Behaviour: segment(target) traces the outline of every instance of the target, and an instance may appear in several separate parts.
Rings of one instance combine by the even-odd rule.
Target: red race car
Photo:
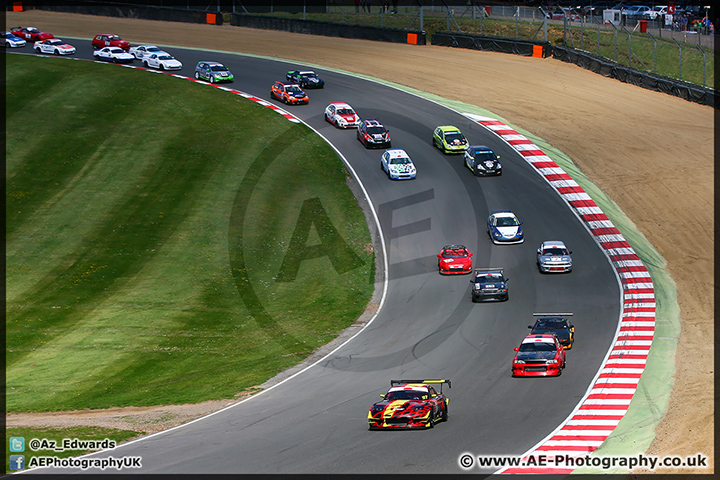
[[[121,39],[118,35],[110,34],[97,34],[92,41],[92,45],[94,49],[98,49],[111,46],[121,48],[127,52],[131,47],[130,43],[126,41]]]
[[[473,254],[463,245],[447,245],[442,248],[441,252],[437,255],[438,259],[439,274],[467,274],[472,272],[472,262],[471,258]]]
[[[49,39],[54,38],[53,34],[47,32],[43,32],[38,29],[34,27],[22,27],[18,26],[10,29],[11,33],[19,37],[28,41],[40,41]]]
[[[368,414],[369,429],[400,428],[433,428],[437,421],[448,421],[448,406],[449,400],[442,394],[442,385],[446,384],[451,387],[451,380],[434,380],[391,380],[391,386],[386,395],[381,395],[383,401],[374,404]],[[433,384],[440,384],[440,393],[436,390]]]
[[[516,354],[512,363],[512,374],[514,377],[521,376],[559,376],[566,365],[566,355],[565,350],[555,335],[543,334],[531,334],[524,339],[519,347],[515,347]]]

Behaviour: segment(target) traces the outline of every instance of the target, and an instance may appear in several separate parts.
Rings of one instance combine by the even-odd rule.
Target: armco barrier
[[[408,43],[422,45],[426,45],[425,33],[420,31],[347,24],[343,23],[284,18],[269,16],[232,13],[230,17],[231,25],[245,27],[270,30],[278,30],[290,32],[335,37],[363,39],[397,43]]]
[[[488,36],[457,32],[441,31],[433,33],[431,41],[432,45],[455,47],[514,54],[538,57],[549,57],[552,53],[552,47],[549,42],[541,41],[534,41],[502,37]]]
[[[223,24],[223,15],[219,12],[212,12],[204,10],[190,10],[177,7],[168,7],[133,5],[119,3],[99,2],[76,0],[63,0],[62,2],[48,1],[23,1],[25,9],[32,8],[42,10],[113,17],[131,18],[190,23],[208,23],[219,25]]]
[[[609,59],[567,47],[557,46],[553,48],[553,57],[560,60],[577,65],[607,77],[614,78],[626,83],[630,83],[645,88],[669,94],[697,103],[714,107],[718,104],[715,101],[715,90],[679,80],[647,72],[636,70],[619,64]]]

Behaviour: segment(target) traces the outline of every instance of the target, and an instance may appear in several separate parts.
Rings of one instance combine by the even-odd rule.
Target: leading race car
[[[406,152],[402,149],[395,148],[386,150],[381,157],[381,167],[387,174],[390,179],[400,180],[405,179],[415,179],[417,174],[416,168],[414,163]]]
[[[93,55],[96,59],[116,63],[131,63],[135,58],[134,56],[126,52],[122,49],[118,47],[106,47],[101,49],[93,51]]]
[[[294,70],[296,71],[288,71],[286,75],[286,80],[291,83],[297,84],[302,88],[324,88],[324,82],[315,72],[310,70],[304,71]]]
[[[472,302],[487,301],[507,301],[509,297],[507,285],[508,278],[504,277],[504,272],[503,268],[497,267],[487,268],[475,269],[475,278],[469,282],[473,284],[472,291]]]
[[[523,222],[519,221],[513,212],[509,210],[492,210],[487,221],[487,232],[494,244],[515,244],[524,242],[524,233],[521,227]]]
[[[537,263],[540,273],[547,273],[556,272],[559,273],[570,273],[573,267],[571,253],[562,241],[543,241],[537,251]]]
[[[305,92],[297,85],[293,84],[287,84],[283,82],[275,82],[271,87],[270,94],[271,98],[277,99],[286,104],[291,104],[296,105],[309,103],[309,98]]]
[[[531,329],[531,334],[554,334],[564,349],[568,350],[572,348],[574,341],[574,337],[575,329],[574,325],[570,324],[566,317],[574,315],[572,313],[533,313],[533,316],[539,317],[534,324],[527,327]]]
[[[25,46],[27,42],[23,39],[17,36],[9,31],[5,31],[0,33],[6,48],[16,48]]]
[[[474,255],[463,245],[447,245],[442,248],[441,252],[437,255],[438,259],[439,274],[466,274],[472,272],[472,262],[471,257]]]
[[[12,27],[10,30],[12,34],[25,40],[34,42],[48,39],[55,38],[53,34],[47,32],[43,32],[38,29],[34,27],[23,27],[20,26],[16,27]]]
[[[138,45],[129,49],[128,53],[133,54],[136,59],[141,59],[144,57],[153,53],[158,54],[168,54],[158,47],[154,45]]]
[[[70,55],[76,53],[76,49],[74,46],[67,44],[59,38],[55,38],[35,42],[33,48],[38,53],[45,53],[57,55]]]
[[[145,67],[152,68],[156,68],[162,70],[180,70],[182,67],[182,63],[170,55],[164,52],[159,54],[155,53],[152,53],[143,57],[142,62]]]
[[[566,365],[566,357],[565,350],[559,342],[555,335],[545,334],[529,335],[524,339],[519,347],[515,347],[516,354],[512,362],[512,374],[514,377],[521,376],[560,376]]]
[[[324,114],[325,120],[339,128],[348,128],[357,127],[360,123],[360,118],[359,116],[350,105],[344,102],[331,102],[325,109]]]
[[[502,174],[502,166],[499,160],[500,157],[495,155],[493,151],[489,147],[482,145],[472,145],[466,150],[464,156],[466,166],[472,171],[475,176],[498,175],[498,176]]]
[[[429,379],[431,380],[391,380],[391,386],[386,395],[381,395],[383,401],[374,404],[368,414],[369,430],[388,428],[433,428],[437,421],[447,421],[449,400],[443,395],[442,385],[446,384],[451,387],[451,380]],[[439,393],[433,385],[440,385]]]
[[[469,148],[469,142],[459,129],[454,126],[437,126],[433,133],[433,145],[440,149],[444,154],[453,153],[463,153]]]

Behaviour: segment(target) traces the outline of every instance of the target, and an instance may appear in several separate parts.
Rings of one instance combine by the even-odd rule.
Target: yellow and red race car
[[[429,380],[391,380],[391,386],[386,395],[381,395],[383,401],[374,404],[368,414],[369,429],[400,428],[433,428],[437,421],[447,421],[449,400],[442,394],[442,385],[446,384],[451,388],[451,380],[431,379]],[[435,389],[434,384],[440,384],[440,392]]]

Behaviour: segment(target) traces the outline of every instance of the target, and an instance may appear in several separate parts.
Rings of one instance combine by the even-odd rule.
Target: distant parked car
[[[49,39],[35,42],[33,48],[38,53],[47,53],[57,55],[70,55],[76,53],[76,49],[74,46],[67,44],[60,39],[56,38]]]
[[[633,5],[622,9],[621,14],[627,17],[641,18],[645,18],[649,17],[649,13],[653,10],[650,7],[646,6]]]
[[[649,19],[655,20],[659,15],[662,19],[668,13],[667,11],[668,7],[666,6],[655,6],[648,14]]]
[[[118,35],[112,34],[99,34],[94,37],[91,43],[94,49],[100,49],[104,47],[117,47],[122,49],[128,51],[131,47],[130,43],[122,39]]]
[[[26,41],[9,31],[5,31],[1,33],[1,35],[4,41],[4,46],[7,48],[13,48],[22,47],[26,45]]]
[[[93,51],[93,55],[95,59],[116,63],[131,63],[135,58],[134,56],[126,52],[119,47],[106,47],[101,49]]]

